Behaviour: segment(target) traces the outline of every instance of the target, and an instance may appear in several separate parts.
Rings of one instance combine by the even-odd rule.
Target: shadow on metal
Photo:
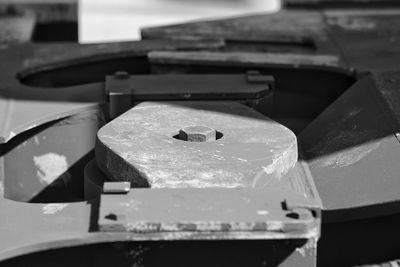
[[[54,262],[59,266],[158,266],[162,265],[167,266],[291,266],[299,264],[305,266],[313,263],[307,262],[306,258],[300,253],[295,253],[296,249],[304,250],[304,253],[309,253],[307,249],[303,248],[306,244],[306,240],[298,240],[240,241],[194,241],[138,242],[131,243],[125,242],[106,243],[69,248],[58,249],[35,253],[8,260],[2,262],[2,266],[54,266]],[[285,264],[280,264],[285,261]]]

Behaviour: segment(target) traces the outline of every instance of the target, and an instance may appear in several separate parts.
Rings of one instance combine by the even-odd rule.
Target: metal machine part
[[[119,181],[129,181],[133,187],[149,187],[153,189],[134,189],[124,197],[104,195],[101,198],[99,225],[101,231],[154,232],[174,232],[178,236],[217,235],[229,237],[230,239],[293,238],[290,231],[303,231],[311,237],[313,232],[318,232],[318,218],[314,218],[311,211],[319,205],[317,193],[310,187],[312,183],[297,164],[297,143],[295,135],[287,128],[243,105],[233,102],[215,102],[194,101],[190,102],[143,102],[99,129],[96,150],[97,164],[110,180]],[[180,132],[190,129],[199,136],[204,129],[214,129],[214,140],[182,140]],[[291,210],[296,221],[284,219],[282,215],[292,218],[285,210]],[[310,221],[302,223],[302,218]],[[301,211],[301,215],[294,215]]]
[[[172,264],[185,266],[196,265],[314,266],[346,266],[388,261],[399,256],[396,236],[399,232],[398,163],[399,115],[398,28],[400,13],[397,9],[361,10],[353,9],[342,12],[335,10],[286,10],[273,14],[148,29],[142,31],[143,41],[128,43],[94,45],[60,44],[30,44],[8,45],[0,50],[0,59],[6,66],[0,74],[1,113],[0,178],[0,213],[0,259],[4,264],[49,263],[52,257],[73,264],[88,263],[138,265]],[[219,255],[212,260],[199,256],[198,251]],[[128,188],[125,180],[141,188]],[[249,126],[251,134],[243,129],[243,125]]]
[[[254,188],[265,187],[264,184],[284,182],[281,178],[296,164],[298,151],[296,137],[290,130],[247,107],[238,103],[221,101],[215,102],[194,101],[190,102],[143,102],[101,128],[97,134],[96,159],[100,168],[111,180],[128,181],[135,187],[170,188],[205,187],[242,188],[249,187]],[[201,135],[205,128],[210,132],[214,131],[214,140],[193,140],[189,142],[182,138],[183,132],[188,131],[192,127],[193,134]]]
[[[391,236],[397,231],[395,225],[399,222],[398,205],[399,170],[395,160],[398,156],[398,116],[397,107],[398,69],[397,62],[399,54],[398,37],[399,9],[339,10],[288,10],[267,16],[254,16],[222,21],[213,21],[146,29],[142,33],[143,38],[177,38],[184,36],[221,38],[229,48],[222,51],[204,52],[200,51],[182,52],[151,52],[150,57],[155,71],[167,73],[169,68],[183,72],[201,72],[210,67],[222,72],[240,70],[250,65],[255,69],[266,70],[276,78],[276,89],[274,103],[279,106],[279,100],[288,101],[291,96],[308,95],[304,88],[312,88],[312,85],[296,86],[284,83],[284,73],[270,66],[295,64],[299,71],[311,68],[321,70],[329,68],[331,74],[353,72],[356,83],[335,96],[336,101],[318,112],[317,118],[300,126],[298,132],[299,142],[322,200],[322,237],[319,243],[319,264],[323,266],[343,266],[388,260],[398,257],[399,253],[394,239],[387,240],[386,236]],[[338,91],[341,85],[332,83],[326,75],[320,90],[313,91],[313,97],[325,91],[325,97]],[[290,127],[285,113],[278,109],[274,114],[274,119]],[[288,44],[283,55],[275,52],[275,43]],[[253,42],[242,42],[241,47],[246,53],[240,53],[237,44],[242,40],[253,40]],[[339,247],[342,257],[335,257],[333,251]],[[364,243],[364,236],[368,231],[371,242]],[[286,110],[298,111],[295,105],[288,106]],[[318,106],[322,101],[321,97],[312,106]],[[260,50],[259,42],[262,42],[264,50]],[[315,84],[319,80],[309,77]],[[308,50],[303,48],[311,43]],[[285,97],[279,98],[283,92]],[[340,77],[333,79],[338,82]],[[301,107],[309,106],[304,103]],[[300,18],[306,16],[307,20]]]
[[[121,71],[106,77],[105,86],[109,101],[109,113],[111,118],[114,118],[131,108],[134,104],[146,100],[162,100],[166,101],[171,100],[205,100],[209,101],[226,100],[233,100],[242,102],[255,108],[262,107],[272,113],[272,106],[274,83],[273,76],[263,75],[256,71],[249,71],[245,74],[216,74],[198,75],[194,74],[188,75],[177,74],[173,75],[130,75],[126,72]]]

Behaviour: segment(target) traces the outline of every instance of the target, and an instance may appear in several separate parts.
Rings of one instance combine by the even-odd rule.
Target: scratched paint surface
[[[202,188],[209,187],[223,187],[227,188],[248,187],[258,188],[280,180],[297,163],[297,143],[295,135],[287,128],[243,105],[231,102],[214,103],[210,102],[172,102],[168,103],[146,102],[135,107],[103,127],[98,133],[98,142],[96,146],[96,156],[99,166],[109,175],[111,179],[131,181],[134,186],[149,186],[155,188],[167,187],[171,188],[194,187]],[[183,126],[202,125],[215,129],[223,134],[222,138],[216,141],[199,143],[182,141],[173,138]]]
[[[244,238],[247,232],[254,232],[254,239],[259,232],[268,233],[272,239],[286,238],[285,234],[291,233],[301,235],[305,234],[309,237],[317,237],[319,233],[318,224],[308,209],[301,209],[305,216],[301,218],[292,218],[286,215],[291,212],[282,209],[281,201],[287,192],[276,190],[239,189],[234,190],[227,188],[211,188],[204,190],[200,188],[160,189],[139,189],[135,188],[125,195],[102,194],[99,218],[100,231],[116,231],[144,233],[161,232],[181,232],[182,236],[190,232],[207,232],[211,231],[228,233],[241,232]],[[291,196],[300,196],[295,193]]]
[[[311,173],[313,177],[322,200],[325,213],[324,219],[333,221],[345,219],[364,218],[376,214],[376,208],[382,213],[391,212],[391,208],[384,209],[383,205],[399,201],[398,189],[400,185],[399,175],[400,171],[398,160],[400,153],[400,146],[395,134],[397,126],[396,115],[391,109],[383,95],[384,89],[376,80],[383,79],[393,79],[389,76],[385,77],[377,75],[363,78],[341,96],[304,130],[299,136],[302,148],[308,160]],[[397,91],[398,85],[393,84]],[[396,99],[393,95],[390,99]],[[331,210],[333,215],[329,216]]]
[[[311,147],[307,152],[311,153],[316,156],[322,161],[321,166],[336,168],[350,166],[358,162],[374,150],[379,147],[380,143],[379,141],[373,142],[367,142],[370,140],[379,137],[374,135],[373,131],[360,127],[357,118],[358,114],[363,115],[363,108],[357,107],[353,107],[342,116],[338,116],[337,120],[333,122],[331,127],[332,131],[328,133]],[[349,125],[349,127],[339,127],[339,125]],[[334,152],[338,150],[341,152]]]

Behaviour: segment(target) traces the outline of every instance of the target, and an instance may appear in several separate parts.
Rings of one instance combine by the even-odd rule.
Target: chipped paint
[[[54,153],[48,153],[43,155],[38,156],[34,156],[33,159],[35,165],[38,169],[36,174],[40,182],[44,185],[48,185],[58,178],[71,175],[67,172],[69,165],[68,167],[67,159],[65,156]]]
[[[297,147],[298,146],[294,145],[293,146],[276,157],[272,159],[272,164],[266,167],[262,167],[267,174],[271,174],[275,173],[277,178],[280,179],[283,175],[287,173],[289,169],[293,168],[297,161],[298,156],[297,153]]]
[[[251,188],[255,188],[259,187],[259,183],[262,179],[263,181],[262,187],[265,187],[273,180],[270,178],[275,177],[280,180],[282,176],[286,174],[291,169],[295,166],[298,158],[297,146],[294,145],[293,147],[287,150],[280,154],[276,157],[272,159],[272,163],[270,165],[260,167],[262,168],[254,177],[251,184]]]
[[[359,125],[356,122],[356,117],[364,111],[361,107],[353,107],[350,111],[343,115],[344,116],[334,123],[329,127],[336,130],[331,132],[312,147],[308,151],[318,158],[322,166],[335,168],[340,167],[345,167],[353,165],[361,160],[374,150],[378,148],[380,144],[380,141],[367,142],[367,140],[371,139],[371,132],[367,129],[360,129]],[[349,127],[342,129],[336,125],[349,125]]]
[[[163,222],[137,221],[135,222],[131,222],[121,223],[123,224],[119,227],[123,227],[125,231],[132,232],[142,233],[161,232],[174,232],[189,231],[196,232],[219,231],[272,231],[270,232],[278,231],[282,231],[284,228],[284,223],[279,221],[259,222],[231,222],[209,221],[195,221],[188,223]]]
[[[55,214],[67,207],[70,204],[64,203],[50,203],[52,204],[47,204],[42,207],[42,210],[43,214],[50,215]]]
[[[357,163],[374,150],[378,148],[381,142],[362,142],[362,140],[367,140],[369,135],[368,130],[359,130],[356,124],[350,129],[331,133],[308,151],[318,156],[318,160],[322,160],[322,166],[327,167],[329,166],[334,168],[339,167],[346,167]]]
[[[16,135],[17,134],[12,131],[10,131],[9,135],[7,140],[9,140],[15,137]]]
[[[300,247],[296,248],[296,252],[298,252],[302,257],[306,257],[306,248],[303,246],[304,247]]]
[[[358,162],[380,146],[380,142],[374,142],[376,143],[365,144],[342,151],[337,152],[325,157],[320,158],[324,161],[322,165],[325,167],[329,166],[333,168],[340,167],[346,167],[354,164]]]
[[[334,17],[329,20],[330,25],[335,25],[342,28],[343,29],[353,31],[368,31],[373,30],[377,27],[376,23],[372,21],[365,18],[349,17]]]

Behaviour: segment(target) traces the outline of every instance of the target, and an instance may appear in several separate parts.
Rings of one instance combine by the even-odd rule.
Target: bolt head
[[[188,126],[186,127],[185,127],[179,131],[179,139],[184,141],[195,142],[200,142],[215,141],[216,139],[216,130],[206,126]]]

